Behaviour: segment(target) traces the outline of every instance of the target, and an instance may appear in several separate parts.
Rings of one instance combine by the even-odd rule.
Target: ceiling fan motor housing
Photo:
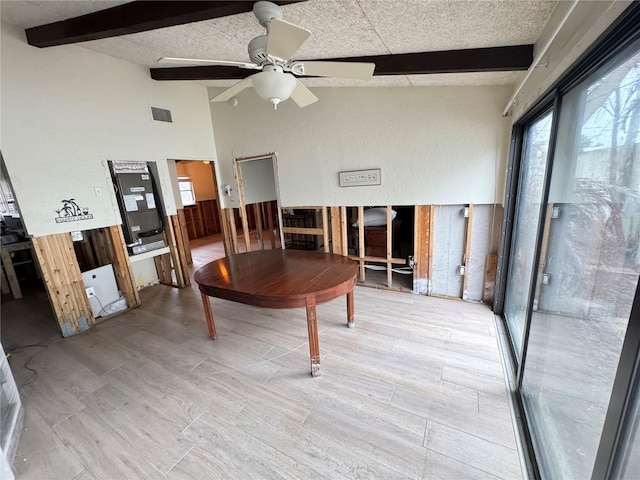
[[[267,1],[259,1],[254,4],[253,8],[253,12],[260,24],[262,26],[267,29],[272,18],[275,18],[279,20],[283,19],[281,8],[277,5],[271,2]]]
[[[266,51],[267,49],[268,37],[267,35],[264,35],[253,38],[249,43],[248,48],[249,57],[252,62],[258,65],[264,64],[268,60]]]

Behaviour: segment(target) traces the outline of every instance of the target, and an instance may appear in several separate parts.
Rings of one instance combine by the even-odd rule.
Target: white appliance
[[[101,312],[103,308],[110,304],[119,300],[119,293],[112,265],[110,264],[91,270],[86,271],[81,274],[82,276],[94,317],[107,314],[105,312]]]

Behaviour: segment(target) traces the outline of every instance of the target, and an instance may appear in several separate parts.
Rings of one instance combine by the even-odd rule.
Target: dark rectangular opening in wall
[[[405,291],[413,291],[413,283],[414,229],[415,206],[391,206],[391,213],[390,232],[387,223],[387,207],[383,206],[363,207],[363,229],[359,225],[359,207],[347,207],[347,238],[348,254],[354,258],[364,258],[359,280],[361,284]],[[390,236],[391,242],[390,246],[387,241]],[[361,240],[361,231],[363,236]]]

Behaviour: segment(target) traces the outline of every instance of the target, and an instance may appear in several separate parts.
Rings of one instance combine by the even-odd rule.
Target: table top
[[[200,291],[206,295],[242,303],[270,308],[293,308],[306,306],[308,297],[313,297],[316,303],[324,303],[347,293],[355,286],[358,268],[354,261],[344,256],[328,253],[287,249],[262,250],[238,254],[216,260],[197,270],[193,279],[199,284]]]

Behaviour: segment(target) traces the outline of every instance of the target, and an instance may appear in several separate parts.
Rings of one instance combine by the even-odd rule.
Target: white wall
[[[1,83],[2,101],[1,120],[1,148],[28,233],[35,236],[102,227],[121,223],[106,164],[107,160],[157,161],[167,214],[175,213],[175,205],[166,158],[215,160],[215,148],[206,88],[191,82],[159,82],[151,80],[148,69],[75,46],[63,46],[41,49],[26,45],[23,30],[3,23],[1,27],[2,56]],[[54,219],[63,199],[74,198],[93,215],[93,220],[56,224]],[[152,122],[149,110],[150,105],[168,108],[172,111],[173,123]],[[102,197],[95,197],[94,187],[102,188]]]
[[[235,108],[225,102],[210,105],[216,141],[220,184],[236,185],[232,162],[233,158],[276,152],[279,172],[279,187],[283,206],[310,205],[349,205],[498,203],[502,201],[502,188],[507,155],[509,122],[505,122],[500,114],[513,88],[508,87],[402,87],[380,88],[317,88],[313,90],[320,101],[301,109],[290,100],[280,105],[276,111],[250,88],[238,95],[239,105]],[[338,171],[382,168],[382,186],[339,188]],[[238,203],[220,195],[228,207]],[[211,97],[221,89],[210,89]]]
[[[187,176],[191,178],[193,185],[196,201],[211,200],[217,199],[216,188],[214,184],[212,172],[212,164],[205,164],[199,161],[189,161],[185,162],[180,162],[176,164],[177,176]]]

